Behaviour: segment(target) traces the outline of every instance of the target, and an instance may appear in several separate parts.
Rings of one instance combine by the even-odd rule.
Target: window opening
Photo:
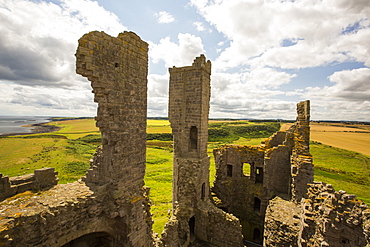
[[[256,174],[255,172],[256,178],[255,182],[258,183],[263,183],[263,168],[259,167],[256,168]]]
[[[261,233],[259,229],[258,228],[254,228],[253,235],[253,242],[258,243],[262,242],[261,241]]]
[[[247,163],[244,163],[242,164],[243,168],[242,166],[243,175],[246,176],[250,176],[252,167],[253,167],[254,163],[254,162],[249,163],[251,164]]]
[[[196,149],[197,149],[198,135],[198,131],[196,126],[191,126],[190,131],[190,148],[191,150]]]
[[[206,187],[205,189],[206,184],[204,183],[202,184],[201,195],[201,200],[204,200],[206,191]]]
[[[350,242],[350,240],[344,237],[341,237],[340,243],[343,245],[349,244]]]
[[[254,211],[259,213],[260,212],[261,202],[261,201],[258,197],[254,197]]]
[[[194,216],[190,218],[189,221],[190,236],[190,240],[192,243],[195,239],[195,216]]]
[[[85,235],[73,240],[66,244],[61,247],[77,247],[81,246],[100,247],[109,247],[114,245],[114,240],[112,236],[107,233],[103,232],[94,232],[96,233],[92,233]]]
[[[227,165],[227,175],[228,177],[232,177],[233,169],[233,165]]]

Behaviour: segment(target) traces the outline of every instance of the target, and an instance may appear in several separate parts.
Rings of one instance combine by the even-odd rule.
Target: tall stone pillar
[[[148,205],[148,200],[144,186],[144,178],[146,163],[146,130],[147,106],[148,44],[132,32],[120,33],[117,38],[109,36],[103,32],[94,31],[81,37],[76,55],[76,71],[90,80],[98,107],[96,123],[102,134],[102,146],[97,152],[85,179],[86,184],[96,191],[97,199],[103,202],[104,207],[100,209],[111,219],[115,219],[115,227],[118,241],[115,246],[151,246],[151,218]]]
[[[298,114],[294,131],[294,144],[292,152],[291,159],[292,189],[292,197],[294,201],[300,202],[303,197],[305,199],[308,188],[308,184],[313,183],[314,177],[314,171],[312,161],[312,157],[309,151],[310,133],[310,102],[308,99],[307,101],[303,101],[297,104],[297,114]]]
[[[167,247],[184,247],[193,242],[203,246],[205,242],[209,243],[213,246],[242,246],[242,237],[239,219],[215,207],[211,202],[209,194],[209,158],[207,154],[208,124],[210,89],[211,61],[206,61],[206,56],[202,55],[194,60],[192,66],[178,68],[174,67],[169,69],[170,75],[169,98],[169,119],[171,124],[174,141],[173,176],[173,215],[165,227],[162,237],[163,245]]]
[[[202,55],[194,60],[192,66],[183,67],[179,68],[175,67],[169,69],[170,75],[169,98],[169,118],[174,138],[174,154],[173,177],[173,202],[177,202],[180,207],[195,208],[198,201],[203,200],[208,197],[209,185],[209,158],[207,154],[208,128],[208,123],[210,92],[211,61],[206,61],[205,55]]]

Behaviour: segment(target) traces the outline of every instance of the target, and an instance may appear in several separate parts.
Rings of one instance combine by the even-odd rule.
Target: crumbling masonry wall
[[[144,246],[153,246],[155,241],[152,236],[152,223],[148,193],[149,189],[144,186],[145,163],[146,157],[146,124],[147,92],[148,44],[140,39],[136,34],[129,32],[119,34],[117,38],[109,36],[103,32],[91,32],[81,37],[76,55],[76,71],[90,80],[95,94],[95,100],[98,104],[97,125],[102,133],[102,146],[98,148],[90,168],[84,181],[55,186],[51,190],[35,194],[28,192],[7,199],[0,203],[0,244],[10,246],[61,246],[65,247],[80,246]]]
[[[30,174],[14,177],[3,176],[0,172],[0,201],[17,194],[25,192],[30,190],[34,191],[38,191],[50,188],[57,184],[59,179],[56,176],[58,173],[54,171],[54,168],[43,168],[35,170],[33,174]]]
[[[148,206],[149,202],[144,186],[144,179],[146,164],[147,77],[148,71],[148,44],[140,39],[137,35],[131,32],[120,33],[116,39],[102,32],[91,32],[83,36],[79,41],[79,45],[76,55],[76,71],[90,80],[98,107],[96,123],[102,134],[102,146],[97,152],[91,167],[84,180],[96,193],[97,198],[101,198],[106,201],[105,208],[111,216],[117,219],[123,227],[120,246],[148,246],[152,245],[151,217]]]
[[[243,235],[245,240],[251,241],[259,244],[263,244],[263,236],[265,212],[270,200],[277,196],[290,200],[299,201],[306,195],[308,184],[313,182],[313,171],[312,158],[309,152],[309,101],[304,101],[297,104],[297,120],[288,131],[279,131],[272,136],[263,144],[257,147],[236,145],[227,145],[214,150],[216,169],[216,178],[212,189],[217,206],[239,218],[243,227]]]
[[[169,118],[174,138],[173,179],[173,215],[165,227],[162,237],[163,244],[170,247],[187,246],[201,242],[203,247],[209,244],[213,246],[242,246],[242,238],[239,220],[215,207],[210,201],[209,176],[209,158],[207,154],[209,102],[210,98],[210,85],[211,63],[202,55],[194,60],[192,66],[178,68],[176,67],[170,68],[169,107]]]
[[[264,246],[289,246],[296,247],[337,246],[351,247],[364,246],[370,246],[370,210],[366,204],[356,198],[356,196],[348,194],[344,191],[334,191],[332,185],[320,182],[316,182],[309,185],[308,193],[304,199],[299,203],[293,201],[289,201],[276,197],[269,205],[266,212],[264,241]]]

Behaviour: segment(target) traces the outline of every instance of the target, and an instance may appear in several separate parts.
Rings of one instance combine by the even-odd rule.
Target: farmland
[[[75,181],[85,174],[96,148],[100,143],[100,133],[96,127],[94,119],[77,119],[79,120],[58,121],[50,123],[62,128],[57,132],[0,138],[0,172],[5,175],[14,176],[30,173],[35,169],[46,167],[55,167],[59,174],[60,183],[65,183]],[[338,190],[345,190],[349,193],[354,193],[366,202],[370,203],[369,181],[370,173],[370,163],[369,159],[370,141],[369,137],[370,131],[367,126],[332,125],[328,123],[312,123],[311,128],[311,139],[315,142],[311,143],[311,151],[314,157],[315,169],[315,180],[331,183]],[[148,137],[152,135],[153,139],[147,140],[147,166],[145,180],[145,184],[151,188],[150,193],[155,232],[161,232],[165,223],[168,219],[168,211],[172,206],[171,202],[172,196],[172,138],[170,125],[168,120],[158,120],[148,119],[147,124]],[[210,141],[208,147],[208,154],[212,156],[213,149],[227,143],[231,143],[243,145],[257,145],[267,137],[280,128],[280,124],[275,122],[265,123],[241,121],[210,121],[209,125]],[[215,174],[214,161],[211,157],[210,178],[211,183]],[[288,128],[287,124],[282,127]]]
[[[324,144],[336,147],[353,151],[361,153],[365,155],[370,156],[370,125],[355,125],[343,124],[319,123],[311,123],[311,140],[320,142]]]

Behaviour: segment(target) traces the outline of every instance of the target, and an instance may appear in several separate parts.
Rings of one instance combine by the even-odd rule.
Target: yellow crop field
[[[147,119],[147,126],[166,126],[168,125],[169,127],[170,123],[169,120],[163,120],[151,119]]]
[[[171,129],[169,120],[162,120],[152,119],[148,119],[147,122],[147,133],[172,133],[172,129]]]
[[[370,125],[354,125],[331,123],[320,123],[312,122],[310,125],[311,130],[311,134],[310,136],[312,141],[316,141],[328,145],[361,153],[365,155],[370,156]],[[281,130],[287,130],[292,124],[289,123],[282,125]]]
[[[361,153],[365,155],[370,156],[370,133],[369,126],[363,125],[346,125],[342,124],[340,125],[336,124],[320,123],[311,123],[311,140],[320,142],[324,144],[336,147],[353,151]]]

